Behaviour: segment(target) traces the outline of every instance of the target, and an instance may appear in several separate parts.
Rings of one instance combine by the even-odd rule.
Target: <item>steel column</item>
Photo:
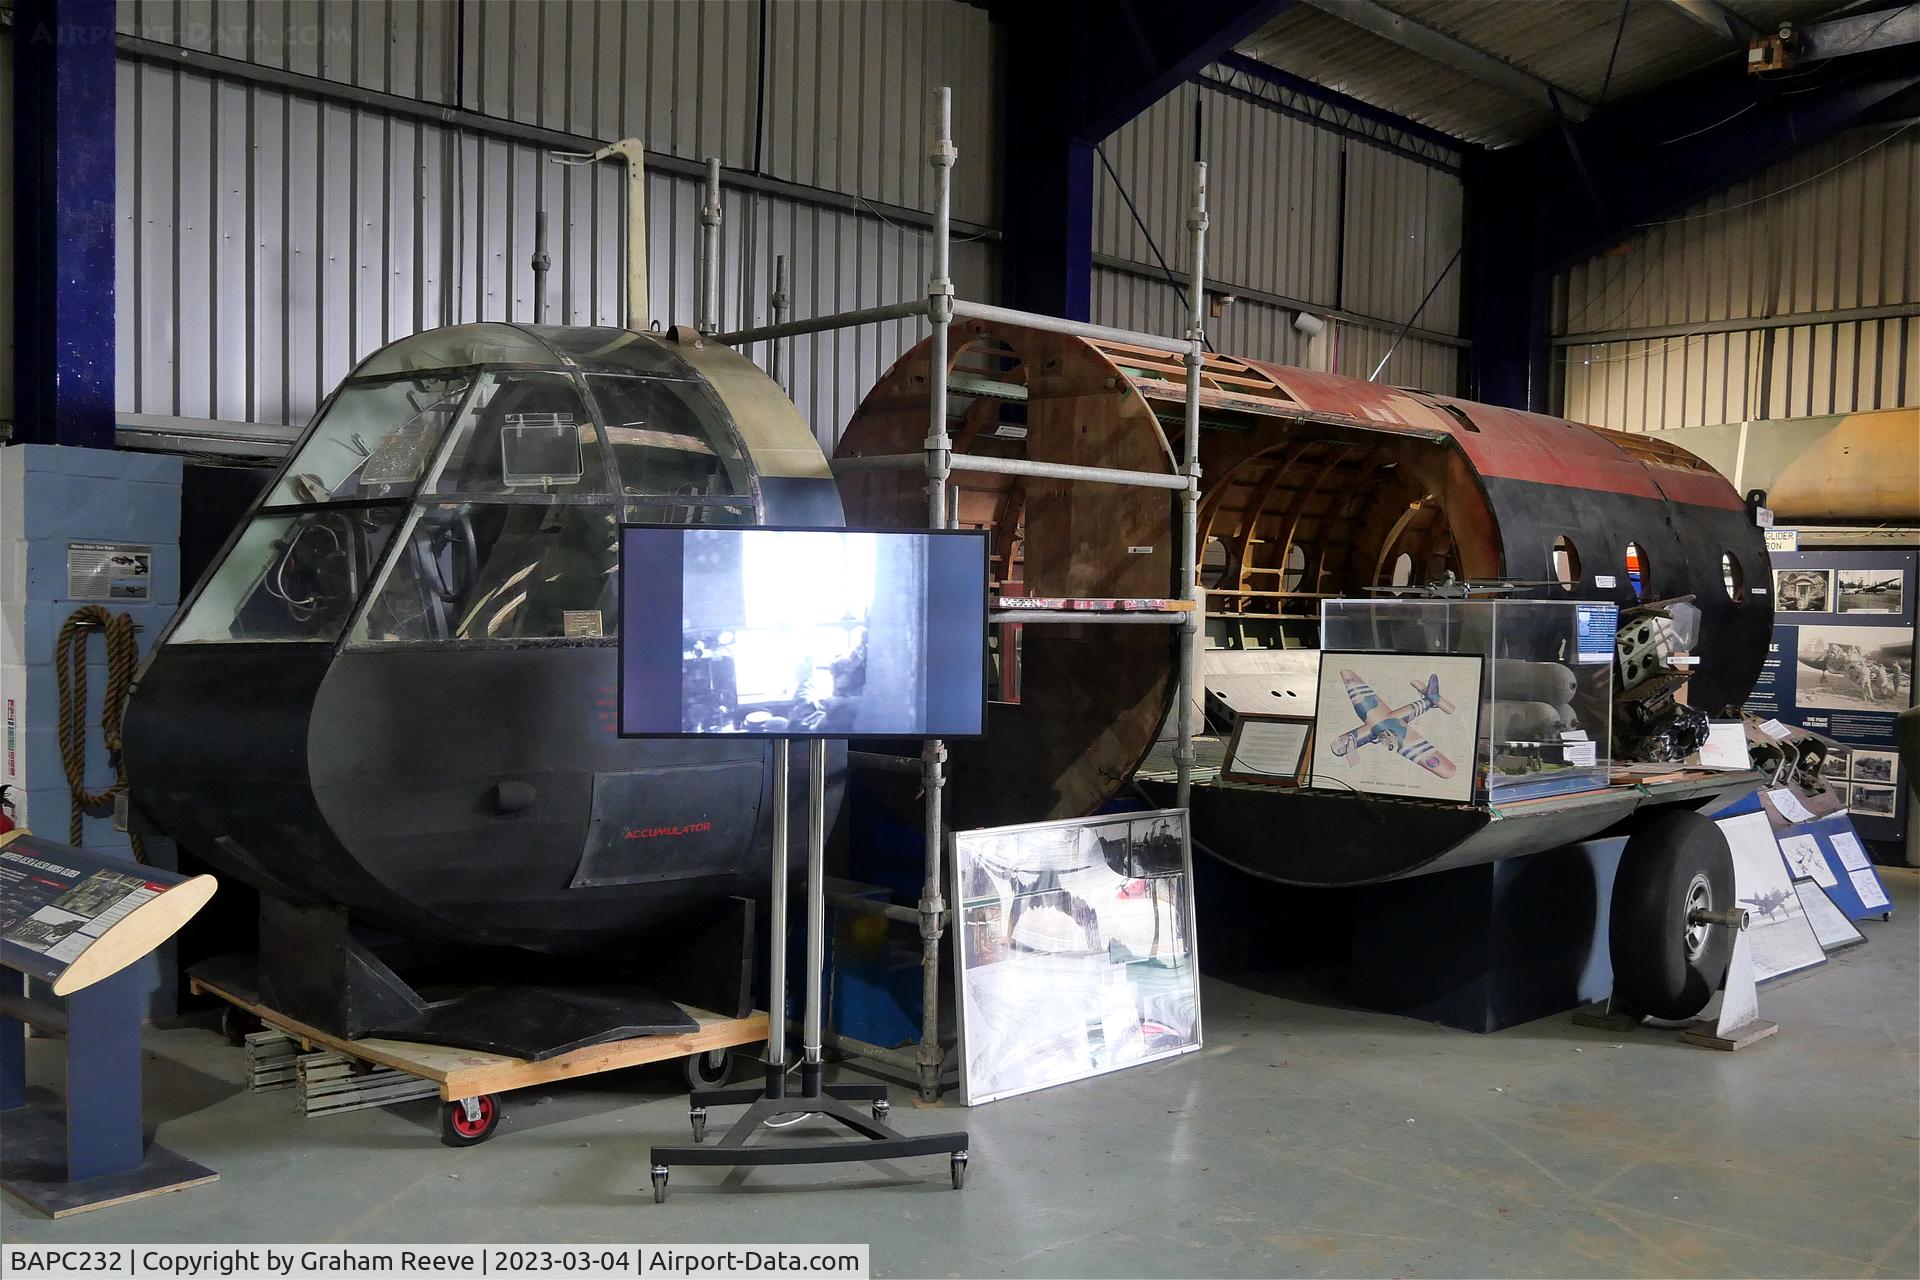
[[[14,166],[11,178],[14,219],[15,441],[110,449],[114,446],[115,320],[115,7],[111,0],[21,0],[15,7],[12,37],[14,65]]]

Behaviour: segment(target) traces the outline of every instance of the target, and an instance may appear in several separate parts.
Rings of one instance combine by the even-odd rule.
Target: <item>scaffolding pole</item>
[[[1206,233],[1209,221],[1207,207],[1207,164],[1196,161],[1193,167],[1193,199],[1187,223],[1191,238],[1191,274],[1188,297],[1190,314],[1187,332],[1185,421],[1183,451],[1187,485],[1181,497],[1181,555],[1177,570],[1182,576],[1180,595],[1195,605],[1182,624],[1179,663],[1176,760],[1176,808],[1189,808],[1192,766],[1195,758],[1193,743],[1193,695],[1195,652],[1204,618],[1197,569],[1197,515],[1201,469],[1199,460],[1200,390],[1204,342],[1204,262]]]
[[[770,299],[772,320],[776,328],[786,321],[789,299],[787,277],[787,255],[776,255],[773,290]],[[770,375],[783,394],[791,400],[791,393],[785,373],[786,365],[784,340],[777,338],[769,341],[769,359]]]
[[[699,332],[709,336],[717,333],[720,313],[720,275],[719,260],[723,214],[720,187],[720,160],[711,156],[707,162],[707,174],[701,211],[703,249],[701,266]]]
[[[950,274],[950,230],[951,176],[958,154],[951,140],[951,89],[941,85],[935,92],[933,116],[934,132],[928,155],[934,181],[931,273],[927,285],[927,314],[931,325],[928,430],[925,445],[929,526],[936,529],[948,528],[947,488],[952,450],[947,424],[948,338],[954,312],[954,292]],[[940,944],[945,914],[942,879],[943,841],[942,800],[946,755],[945,742],[933,738],[923,745],[922,761],[924,801],[925,875],[919,909],[919,926],[922,942],[922,1028],[917,1060],[920,1098],[929,1103],[938,1099],[944,1052],[939,1035]]]
[[[924,298],[796,320],[786,320],[786,259],[776,259],[772,324],[714,336],[714,341],[737,348],[767,340],[776,383],[787,366],[779,344],[785,338],[925,315],[930,320],[927,432],[921,453],[835,460],[836,473],[925,468],[929,527],[948,529],[958,516],[948,502],[948,485],[954,472],[979,472],[1145,487],[1178,493],[1180,537],[1176,597],[1193,603],[1187,610],[1109,613],[1081,610],[1008,610],[989,613],[990,621],[1014,623],[1124,623],[1178,627],[1180,639],[1176,752],[1180,807],[1188,803],[1192,762],[1194,650],[1202,623],[1201,594],[1196,569],[1201,374],[1204,356],[1204,246],[1208,222],[1205,163],[1196,163],[1188,223],[1192,247],[1188,326],[1184,338],[1138,332],[957,299],[950,272],[951,176],[958,154],[952,142],[951,90],[943,86],[934,91],[928,159],[933,171],[931,266]],[[1186,366],[1184,459],[1177,475],[954,455],[947,423],[950,383],[950,326],[958,319],[973,319],[1183,356]],[[922,891],[916,908],[884,907],[854,898],[836,906],[900,922],[917,922],[922,945],[922,1015],[920,1041],[911,1058],[923,1101],[938,1101],[945,1054],[940,1041],[940,945],[948,923],[942,873],[946,851],[943,797],[948,756],[943,740],[925,740],[918,761],[851,751],[848,761],[856,767],[915,773],[922,779],[925,865]],[[908,1054],[833,1035],[829,1042],[888,1063],[906,1064]],[[971,387],[967,394],[993,394],[995,387]],[[717,208],[707,234],[717,237]],[[714,280],[702,281],[703,301]]]

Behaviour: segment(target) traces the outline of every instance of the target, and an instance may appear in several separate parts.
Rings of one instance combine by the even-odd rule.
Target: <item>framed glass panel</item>
[[[366,383],[348,382],[340,390],[267,499],[265,505],[313,505],[335,501],[406,498],[412,494],[470,386],[470,377],[458,375]]]
[[[553,371],[491,371],[483,373],[455,432],[445,459],[426,489],[434,495],[592,496],[610,494],[601,441],[573,376]]]
[[[169,643],[332,641],[340,635],[400,518],[398,508],[377,507],[257,515],[204,587],[170,637]]]
[[[633,377],[589,376],[588,386],[604,420],[623,492],[629,496],[673,495],[680,496],[736,495],[748,492],[746,469],[725,411],[702,385]]]
[[[402,533],[383,582],[370,601],[352,637],[357,642],[593,640],[618,633],[618,520],[615,508],[569,504],[518,504],[494,502],[447,502],[424,506]]]

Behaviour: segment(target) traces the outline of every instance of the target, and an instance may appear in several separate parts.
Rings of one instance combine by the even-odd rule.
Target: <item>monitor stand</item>
[[[875,1161],[949,1153],[953,1187],[963,1186],[968,1158],[968,1135],[964,1131],[912,1136],[894,1130],[884,1122],[889,1106],[886,1084],[822,1084],[822,1017],[824,974],[826,740],[808,739],[808,830],[806,892],[806,953],[808,969],[798,1094],[789,1094],[785,1030],[790,762],[790,739],[774,741],[772,876],[768,1003],[770,1024],[764,1087],[692,1092],[689,1101],[694,1145],[651,1148],[651,1175],[656,1203],[665,1201],[671,1165],[751,1167],[777,1165]],[[825,1116],[849,1128],[858,1138],[802,1145],[751,1148],[745,1144],[771,1120],[809,1115]],[[744,1104],[749,1108],[714,1145],[702,1145],[708,1107]],[[852,1103],[870,1104],[866,1114]]]

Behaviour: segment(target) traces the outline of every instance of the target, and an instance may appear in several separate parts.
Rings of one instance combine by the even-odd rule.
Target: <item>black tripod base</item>
[[[749,1088],[693,1092],[689,1101],[694,1144],[702,1144],[708,1106],[748,1104],[748,1109],[715,1145],[653,1147],[651,1151],[651,1175],[656,1203],[665,1201],[670,1166],[675,1165],[745,1167],[871,1161],[949,1153],[953,1188],[963,1187],[968,1159],[968,1136],[964,1131],[909,1137],[883,1123],[890,1109],[885,1085],[835,1084],[822,1086],[818,1094],[772,1097],[763,1090]],[[745,1143],[769,1121],[795,1115],[820,1115],[833,1119],[860,1136],[856,1139],[801,1146],[747,1147]],[[867,1113],[849,1104],[856,1101],[871,1104]]]

